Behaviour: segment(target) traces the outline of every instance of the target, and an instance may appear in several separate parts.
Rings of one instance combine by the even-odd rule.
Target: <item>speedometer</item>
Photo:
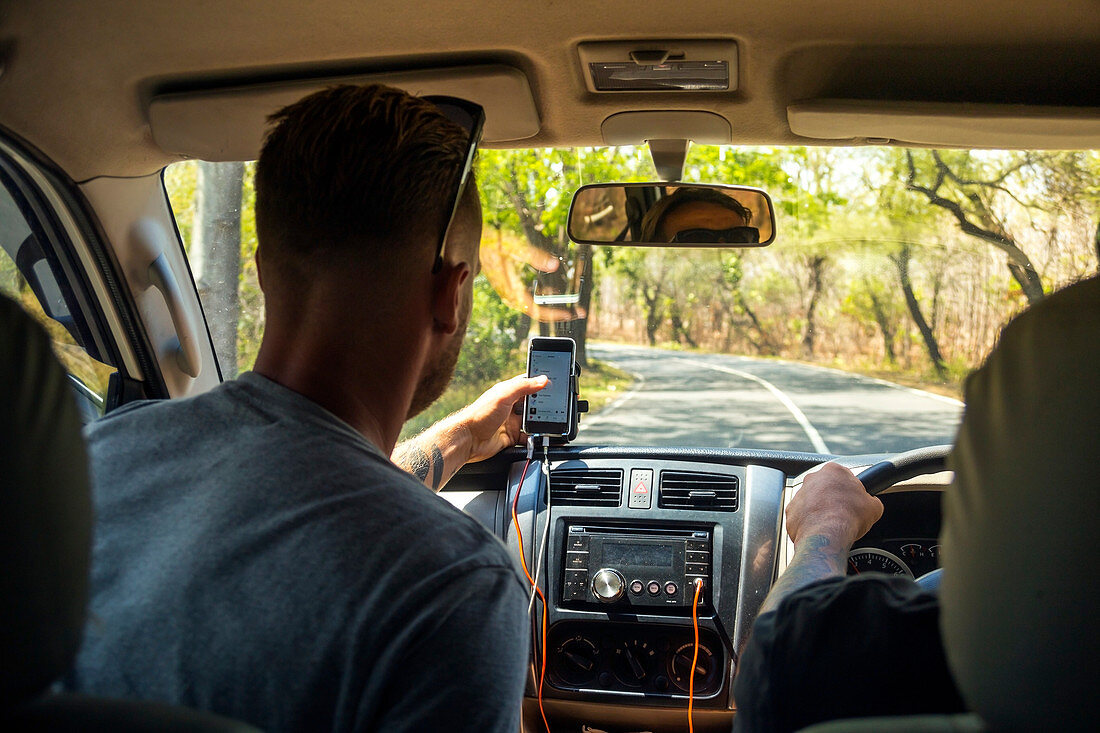
[[[867,547],[854,549],[850,552],[847,568],[847,575],[857,575],[869,572],[874,572],[906,576],[913,578],[914,574],[906,564],[898,557],[886,551],[880,549]]]

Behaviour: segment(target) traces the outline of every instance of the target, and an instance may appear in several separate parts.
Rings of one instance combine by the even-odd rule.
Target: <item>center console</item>
[[[693,674],[695,707],[732,710],[732,680],[736,667],[736,655],[769,588],[774,572],[785,475],[774,468],[671,460],[573,459],[551,465],[549,493],[541,466],[515,464],[510,475],[508,501],[515,499],[527,562],[534,574],[540,541],[547,536],[539,577],[548,601],[546,645],[542,650],[542,629],[536,625],[534,638],[537,651],[528,693],[534,695],[544,651],[547,669],[542,698],[552,709],[555,701],[579,701],[638,704],[650,708],[684,708]],[[698,609],[699,645],[696,665],[692,612],[696,580],[702,583]],[[515,554],[520,550],[510,518],[503,534]]]

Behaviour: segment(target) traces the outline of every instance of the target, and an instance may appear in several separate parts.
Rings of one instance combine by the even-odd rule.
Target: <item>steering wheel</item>
[[[857,477],[864,485],[869,494],[875,495],[901,481],[920,475],[945,470],[947,457],[952,447],[948,444],[917,449],[901,453],[889,459],[870,466],[859,473]],[[942,577],[942,568],[938,568],[917,578],[915,582],[927,591],[934,593],[938,592]]]
[[[921,448],[904,452],[866,468],[857,475],[869,494],[875,495],[897,483],[924,474],[946,470],[946,459],[952,447],[951,445],[940,445]]]

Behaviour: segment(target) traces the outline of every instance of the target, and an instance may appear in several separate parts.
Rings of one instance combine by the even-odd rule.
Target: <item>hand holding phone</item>
[[[575,373],[576,345],[573,339],[565,337],[534,337],[529,342],[527,369],[527,377],[546,375],[551,382],[540,391],[526,397],[523,414],[523,431],[530,435],[570,436],[574,431],[576,420],[576,400],[572,380]]]

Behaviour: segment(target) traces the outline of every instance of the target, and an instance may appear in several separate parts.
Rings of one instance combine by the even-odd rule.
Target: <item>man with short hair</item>
[[[474,182],[462,187],[478,137],[480,109],[456,99],[431,101],[378,85],[335,87],[312,95],[275,114],[256,169],[257,264],[265,297],[266,329],[254,370],[195,398],[124,406],[91,426],[87,434],[97,492],[91,625],[69,686],[92,694],[162,700],[207,709],[272,730],[517,730],[528,656],[527,593],[504,546],[487,531],[428,489],[438,490],[464,463],[492,456],[521,437],[512,405],[547,382],[519,377],[497,385],[468,407],[395,450],[401,425],[444,391],[457,359],[472,302],[472,282],[479,268],[480,210]]]
[[[739,201],[717,189],[691,187],[678,189],[672,194],[659,199],[646,213],[642,221],[642,241],[668,243],[690,244],[724,242],[729,243],[759,243],[759,229],[749,226],[753,213]]]

